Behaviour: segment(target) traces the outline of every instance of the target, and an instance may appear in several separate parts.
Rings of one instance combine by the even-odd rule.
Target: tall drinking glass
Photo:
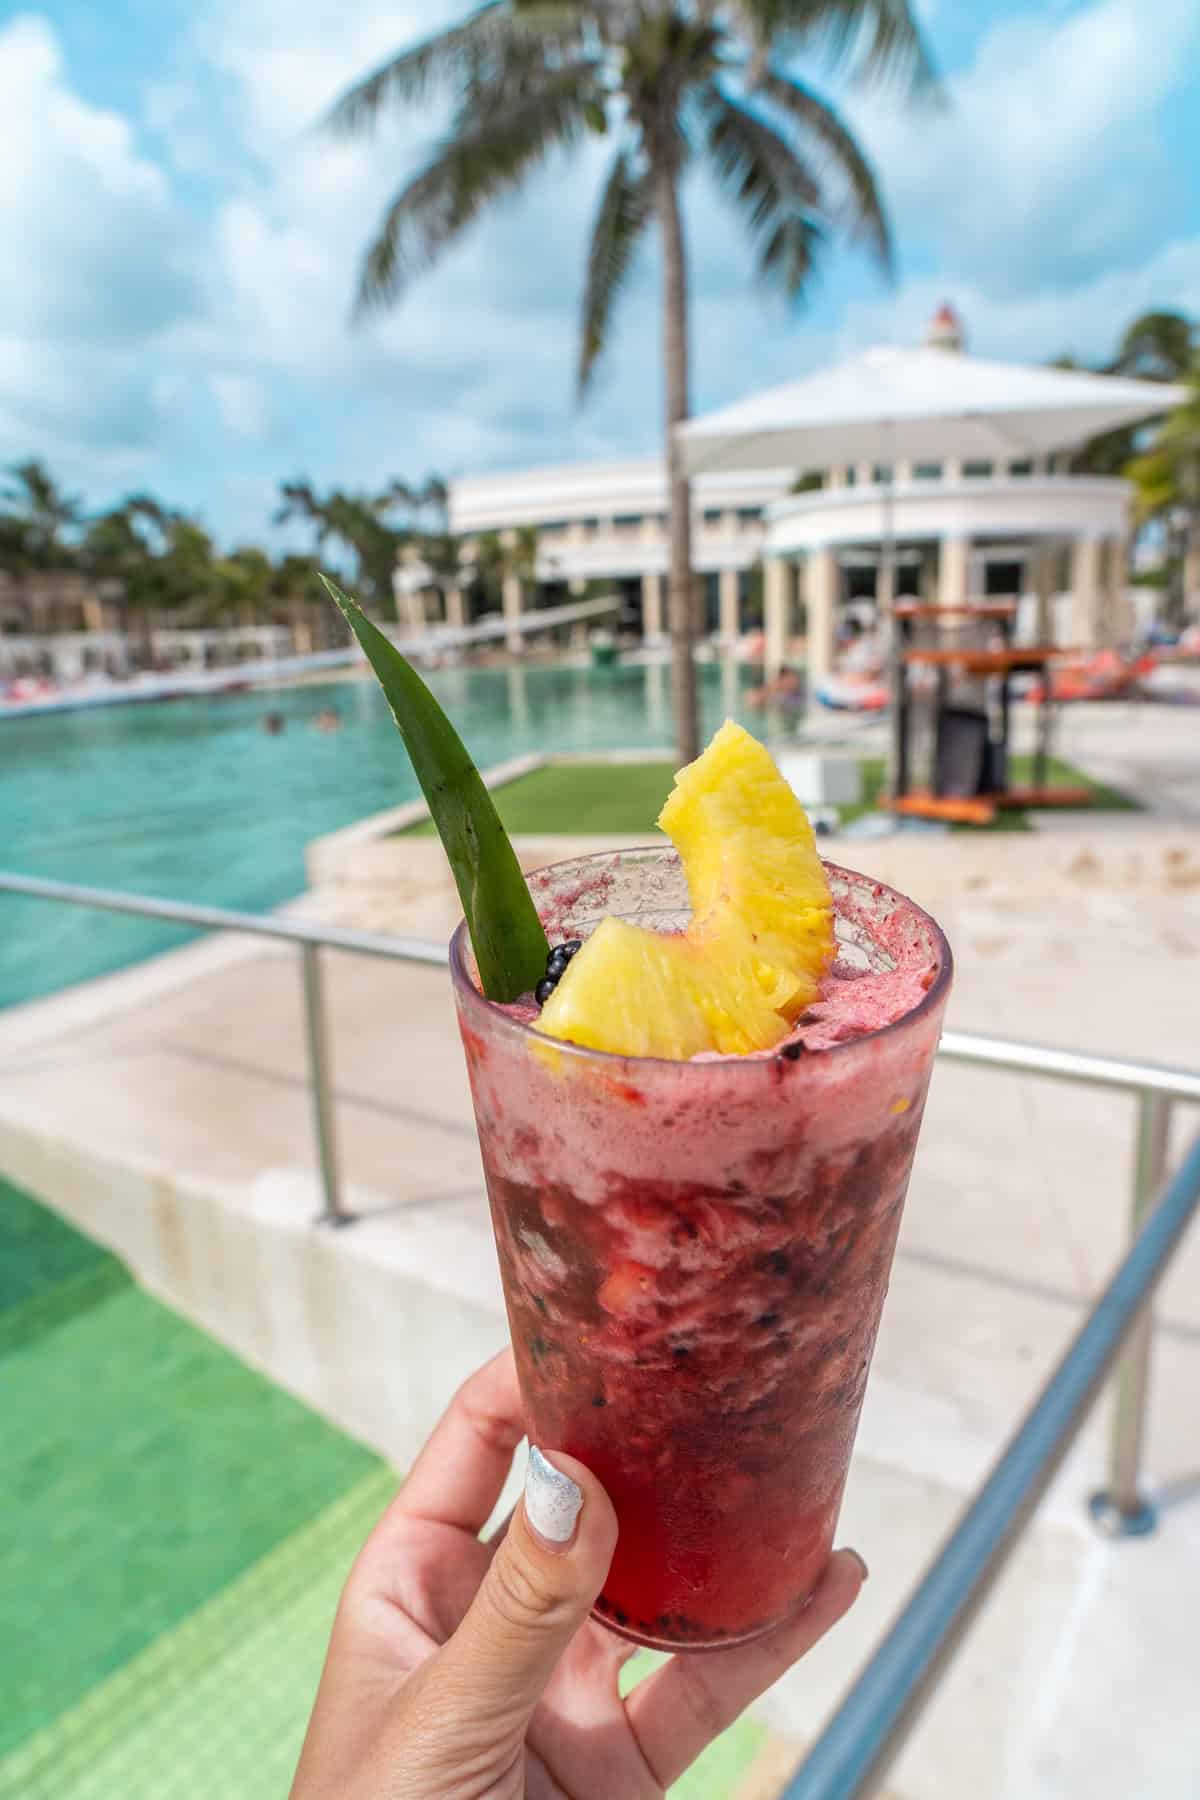
[[[724,1647],[765,1632],[810,1594],[830,1553],[951,976],[950,951],[937,925],[913,903],[865,877],[828,867],[837,911],[837,993],[846,995],[842,1041],[807,1051],[679,1062],[609,1055],[550,1040],[478,992],[465,925],[453,938],[451,964],[515,1354],[531,1439],[581,1459],[603,1481],[619,1516],[619,1542],[596,1616],[637,1642],[668,1648]],[[675,852],[655,849],[579,858],[533,875],[530,885],[551,942],[587,936],[607,912],[664,931],[687,922],[687,887]],[[902,1017],[872,1029],[891,980],[905,982]]]

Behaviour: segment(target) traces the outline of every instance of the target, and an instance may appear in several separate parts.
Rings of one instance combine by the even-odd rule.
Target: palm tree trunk
[[[661,236],[663,329],[665,388],[665,462],[667,486],[669,546],[668,610],[672,655],[672,682],[677,756],[681,764],[694,760],[700,751],[694,654],[696,627],[695,587],[691,562],[691,521],[690,488],[675,427],[689,416],[689,344],[686,258],[675,168],[665,158],[654,173],[655,208]]]

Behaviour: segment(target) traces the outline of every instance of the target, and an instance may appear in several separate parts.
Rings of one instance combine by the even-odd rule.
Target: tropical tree
[[[139,583],[144,586],[154,555],[128,504],[112,508],[90,519],[79,547],[78,557],[80,569],[95,585],[112,590],[120,613],[121,631],[129,633],[131,608],[137,604]]]
[[[269,556],[259,546],[243,545],[217,560],[212,571],[210,610],[215,617],[235,616],[241,624],[251,624],[267,615],[272,597],[273,571]]]
[[[908,0],[611,0],[490,0],[456,24],[393,56],[344,94],[330,114],[331,128],[350,135],[368,132],[394,107],[424,107],[437,89],[452,103],[450,129],[428,162],[393,197],[363,260],[358,295],[361,310],[393,303],[417,273],[436,262],[490,205],[509,194],[555,151],[577,149],[591,134],[610,135],[616,143],[596,211],[583,286],[577,374],[582,395],[610,338],[616,302],[641,241],[653,223],[660,245],[670,566],[669,597],[678,752],[688,760],[698,751],[694,650],[697,598],[692,570],[689,485],[675,429],[691,408],[688,268],[680,190],[688,167],[703,158],[748,228],[759,274],[790,297],[800,294],[835,227],[861,243],[885,271],[892,265],[889,229],[873,169],[837,110],[793,71],[796,56],[811,51],[839,60],[861,77],[893,76],[930,88],[932,69]]]
[[[1173,624],[1182,624],[1190,591],[1200,584],[1200,356],[1191,364],[1189,398],[1167,416],[1149,447],[1127,465],[1125,472],[1134,483],[1139,520],[1159,520],[1166,534],[1168,579],[1167,616]]]
[[[1115,359],[1109,366],[1109,372],[1151,380],[1176,382],[1187,376],[1200,349],[1194,322],[1179,312],[1159,310],[1141,315],[1134,319],[1123,334]]]
[[[28,569],[63,569],[73,566],[75,552],[69,539],[79,525],[82,514],[81,499],[63,491],[43,463],[36,459],[29,459],[9,469],[10,481],[0,492],[9,529],[6,536],[12,548],[18,546]]]
[[[532,581],[535,577],[538,536],[535,526],[522,526],[503,533],[492,531],[483,532],[474,540],[473,551],[465,560],[464,574],[486,610],[498,610],[502,603],[503,585],[507,577],[514,576],[523,581]]]
[[[1194,322],[1176,311],[1156,310],[1137,316],[1125,329],[1112,360],[1092,366],[1065,352],[1052,360],[1053,367],[1127,376],[1153,381],[1176,382],[1187,374],[1200,347]],[[1111,476],[1121,476],[1134,456],[1145,429],[1141,424],[1117,428],[1088,441],[1072,457],[1072,468],[1077,472]]]
[[[368,603],[394,617],[393,573],[398,551],[416,535],[416,517],[445,507],[445,483],[432,475],[416,490],[395,478],[377,495],[352,494],[336,488],[322,497],[306,478],[280,483],[281,503],[274,516],[277,524],[300,518],[311,526],[318,556],[329,538],[339,543],[350,559],[353,579]],[[401,524],[393,521],[397,511],[404,515]]]

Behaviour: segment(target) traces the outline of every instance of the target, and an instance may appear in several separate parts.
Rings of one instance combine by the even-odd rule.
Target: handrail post
[[[305,1025],[317,1155],[323,1202],[316,1223],[340,1228],[353,1222],[353,1215],[344,1209],[341,1200],[335,1124],[329,1075],[328,1043],[323,980],[319,945],[305,941],[301,947]]]
[[[1153,1306],[1148,1302],[1131,1334],[1116,1375],[1107,1487],[1090,1496],[1088,1511],[1098,1530],[1110,1537],[1147,1535],[1156,1528],[1156,1509],[1139,1490],[1148,1396],[1153,1325]],[[1136,1237],[1145,1216],[1162,1187],[1166,1176],[1171,1106],[1169,1097],[1144,1090],[1139,1096],[1132,1177],[1131,1238]]]

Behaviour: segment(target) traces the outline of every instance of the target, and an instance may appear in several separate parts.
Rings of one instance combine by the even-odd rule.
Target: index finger
[[[419,1455],[408,1478],[389,1510],[390,1516],[439,1522],[479,1535],[496,1504],[511,1467],[513,1455],[526,1430],[511,1348],[506,1348],[463,1382]]]

